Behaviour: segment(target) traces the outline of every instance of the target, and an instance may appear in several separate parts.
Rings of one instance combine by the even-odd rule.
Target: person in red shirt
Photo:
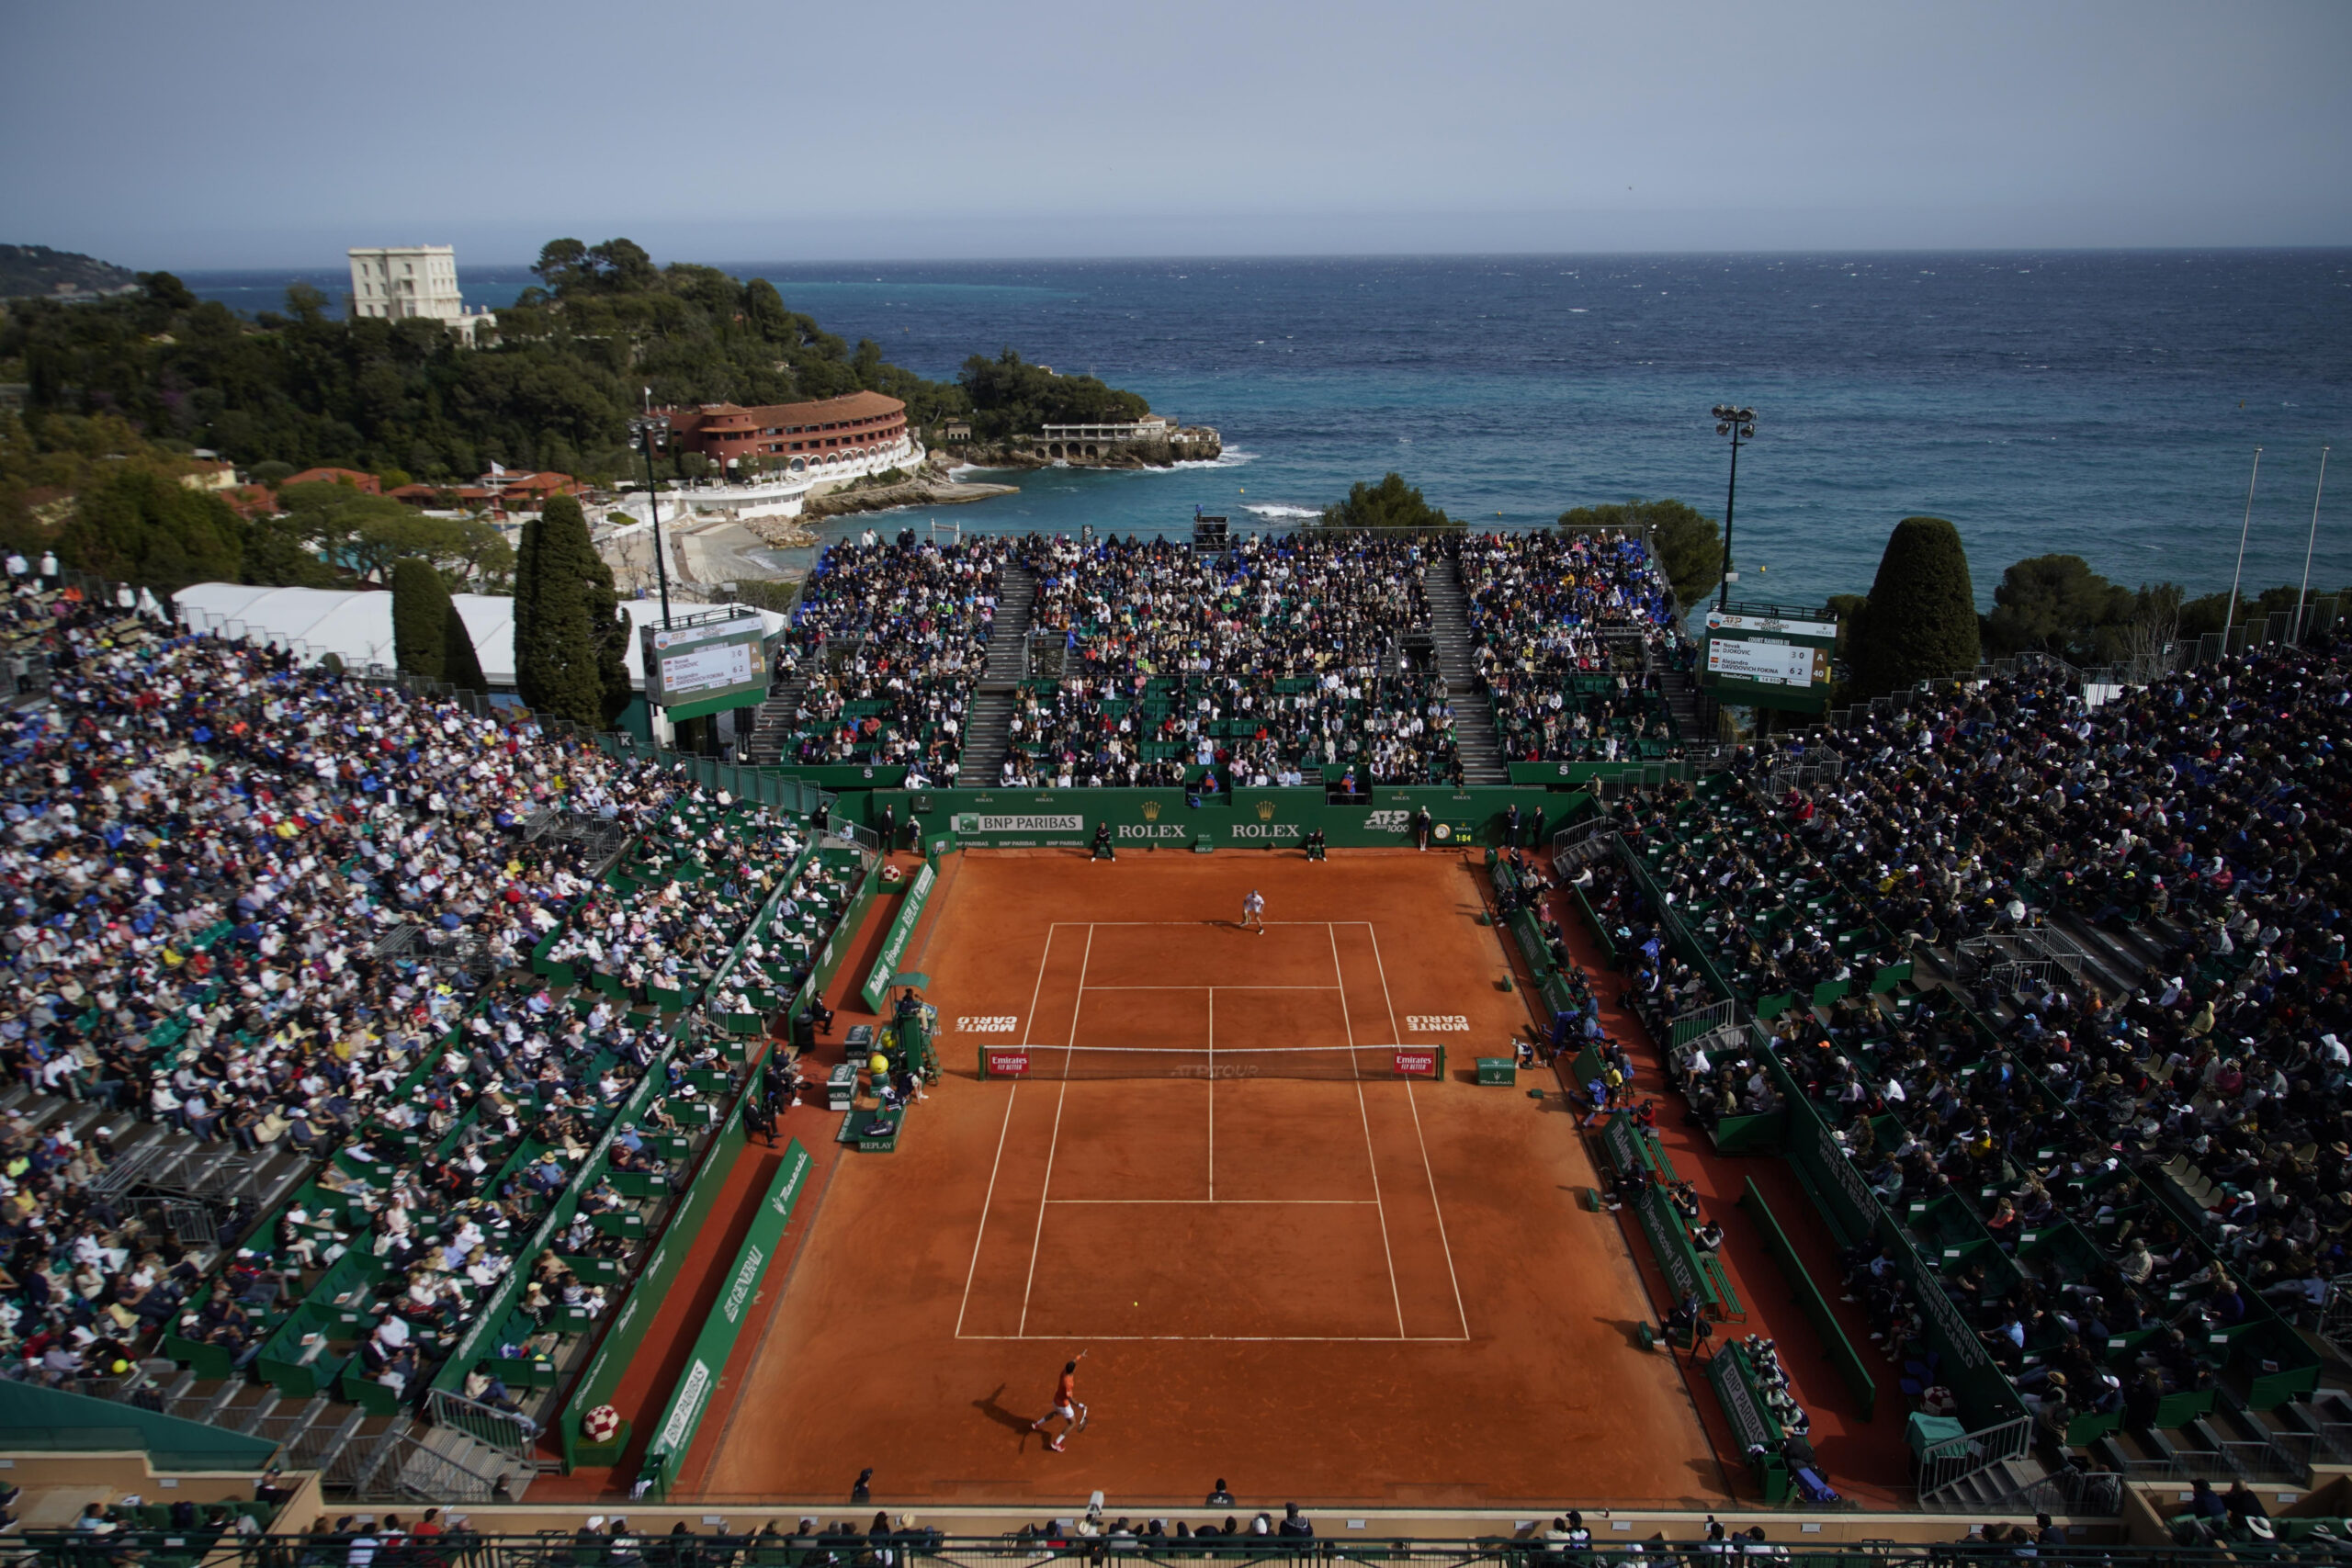
[[[1052,1407],[1046,1416],[1032,1423],[1031,1431],[1046,1431],[1048,1423],[1058,1417],[1065,1423],[1063,1432],[1049,1437],[1046,1446],[1050,1450],[1062,1451],[1068,1436],[1084,1427],[1087,1407],[1075,1400],[1075,1376],[1079,1363],[1078,1359],[1067,1362],[1058,1380]]]

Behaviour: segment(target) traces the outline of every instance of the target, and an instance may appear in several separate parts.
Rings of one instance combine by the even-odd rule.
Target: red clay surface
[[[1704,1130],[1687,1122],[1680,1099],[1668,1083],[1664,1057],[1634,1013],[1616,1005],[1623,976],[1609,973],[1574,901],[1556,895],[1554,911],[1578,963],[1595,978],[1603,1027],[1626,1046],[1635,1064],[1635,1088],[1657,1104],[1659,1138],[1680,1178],[1692,1185],[1705,1214],[1724,1227],[1725,1241],[1719,1257],[1748,1315],[1745,1323],[1717,1325],[1717,1334],[1728,1338],[1758,1333],[1774,1340],[1795,1397],[1813,1421],[1809,1438],[1834,1486],[1864,1507],[1909,1507],[1914,1498],[1903,1427],[1908,1403],[1898,1385],[1901,1373],[1869,1337],[1870,1323],[1858,1307],[1837,1301],[1842,1292],[1835,1247],[1787,1162],[1776,1156],[1718,1156]],[[1754,1218],[1739,1205],[1747,1178],[1754,1179],[1876,1383],[1875,1420],[1864,1420],[1859,1402],[1827,1360],[1821,1337],[1795,1303],[1788,1281],[1766,1247]],[[1694,1395],[1720,1453],[1737,1451],[1730,1426],[1697,1369],[1688,1369]],[[1634,1218],[1625,1214],[1623,1227],[1653,1292],[1665,1300],[1666,1288]],[[1734,1477],[1747,1501],[1759,1496],[1744,1466],[1733,1466]]]
[[[1069,1502],[1100,1486],[1124,1506],[1194,1502],[1221,1475],[1239,1492],[1320,1505],[1564,1506],[1580,1501],[1717,1506],[1719,1467],[1674,1364],[1632,1346],[1649,1303],[1611,1218],[1579,1202],[1595,1176],[1559,1096],[1474,1086],[1472,1058],[1503,1054],[1528,1019],[1493,930],[1477,925],[1478,875],[1455,854],[1343,852],[1324,864],[1267,855],[1129,854],[1113,865],[1055,851],[963,854],[917,941],[950,1077],[914,1110],[897,1154],[846,1156],[835,1168],[757,1344],[738,1355],[676,1500],[717,1502],[831,1497],[871,1464],[878,1501]],[[1057,1055],[1073,1043],[1198,1052],[1272,1046],[1446,1045],[1451,1081],[1269,1077],[980,1081],[974,1066],[982,1045]],[[1057,1454],[1030,1433],[1064,1360],[1085,1349],[1078,1387],[1091,1423]],[[1269,933],[1236,930],[1243,892],[1265,891]]]

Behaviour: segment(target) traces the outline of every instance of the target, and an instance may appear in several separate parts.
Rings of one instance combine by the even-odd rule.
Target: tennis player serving
[[[1052,1406],[1047,1416],[1032,1423],[1031,1431],[1046,1431],[1048,1423],[1058,1417],[1066,1424],[1061,1433],[1049,1436],[1046,1447],[1053,1451],[1063,1451],[1067,1436],[1084,1428],[1087,1416],[1087,1405],[1075,1400],[1075,1378],[1079,1364],[1088,1352],[1081,1349],[1078,1358],[1068,1362],[1058,1379]]]

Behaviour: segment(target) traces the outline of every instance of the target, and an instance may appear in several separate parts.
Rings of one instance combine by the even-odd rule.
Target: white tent
[[[204,581],[181,591],[173,597],[180,617],[191,630],[239,635],[294,649],[306,664],[332,652],[355,672],[375,666],[388,671],[396,666],[390,592],[258,587]],[[512,688],[515,679],[512,597],[460,594],[451,597],[470,635],[486,679],[492,687]],[[657,601],[624,600],[621,605],[635,627],[660,623],[661,608]],[[642,639],[631,635],[627,660],[633,684],[643,690]],[[770,635],[783,627],[786,617],[774,612],[759,611]],[[673,604],[673,615],[707,609],[700,604]]]

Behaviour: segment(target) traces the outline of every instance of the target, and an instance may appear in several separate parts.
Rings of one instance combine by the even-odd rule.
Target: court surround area
[[[1195,1501],[1213,1479],[1320,1506],[1544,1506],[1581,1498],[1713,1505],[1723,1483],[1686,1390],[1666,1357],[1628,1353],[1649,1304],[1611,1219],[1580,1201],[1595,1179],[1561,1100],[1473,1083],[1474,1056],[1503,1054],[1529,1020],[1460,855],[1373,852],[1317,863],[1269,855],[1136,856],[1106,864],[1052,852],[978,852],[951,861],[922,953],[950,1074],[916,1110],[897,1154],[842,1161],[760,1340],[730,1368],[729,1414],[684,1468],[681,1500],[829,1495],[867,1464],[894,1497],[1063,1501],[1098,1487],[1126,1503]],[[1062,1362],[1080,1350],[1089,1428],[1056,1454],[1025,1429],[1045,1409]],[[1240,929],[1241,897],[1255,886],[1268,899],[1265,934]],[[1025,1077],[981,1077],[981,1051],[1027,1058]],[[1398,1076],[1396,1067],[1442,1047],[1448,1077]]]

